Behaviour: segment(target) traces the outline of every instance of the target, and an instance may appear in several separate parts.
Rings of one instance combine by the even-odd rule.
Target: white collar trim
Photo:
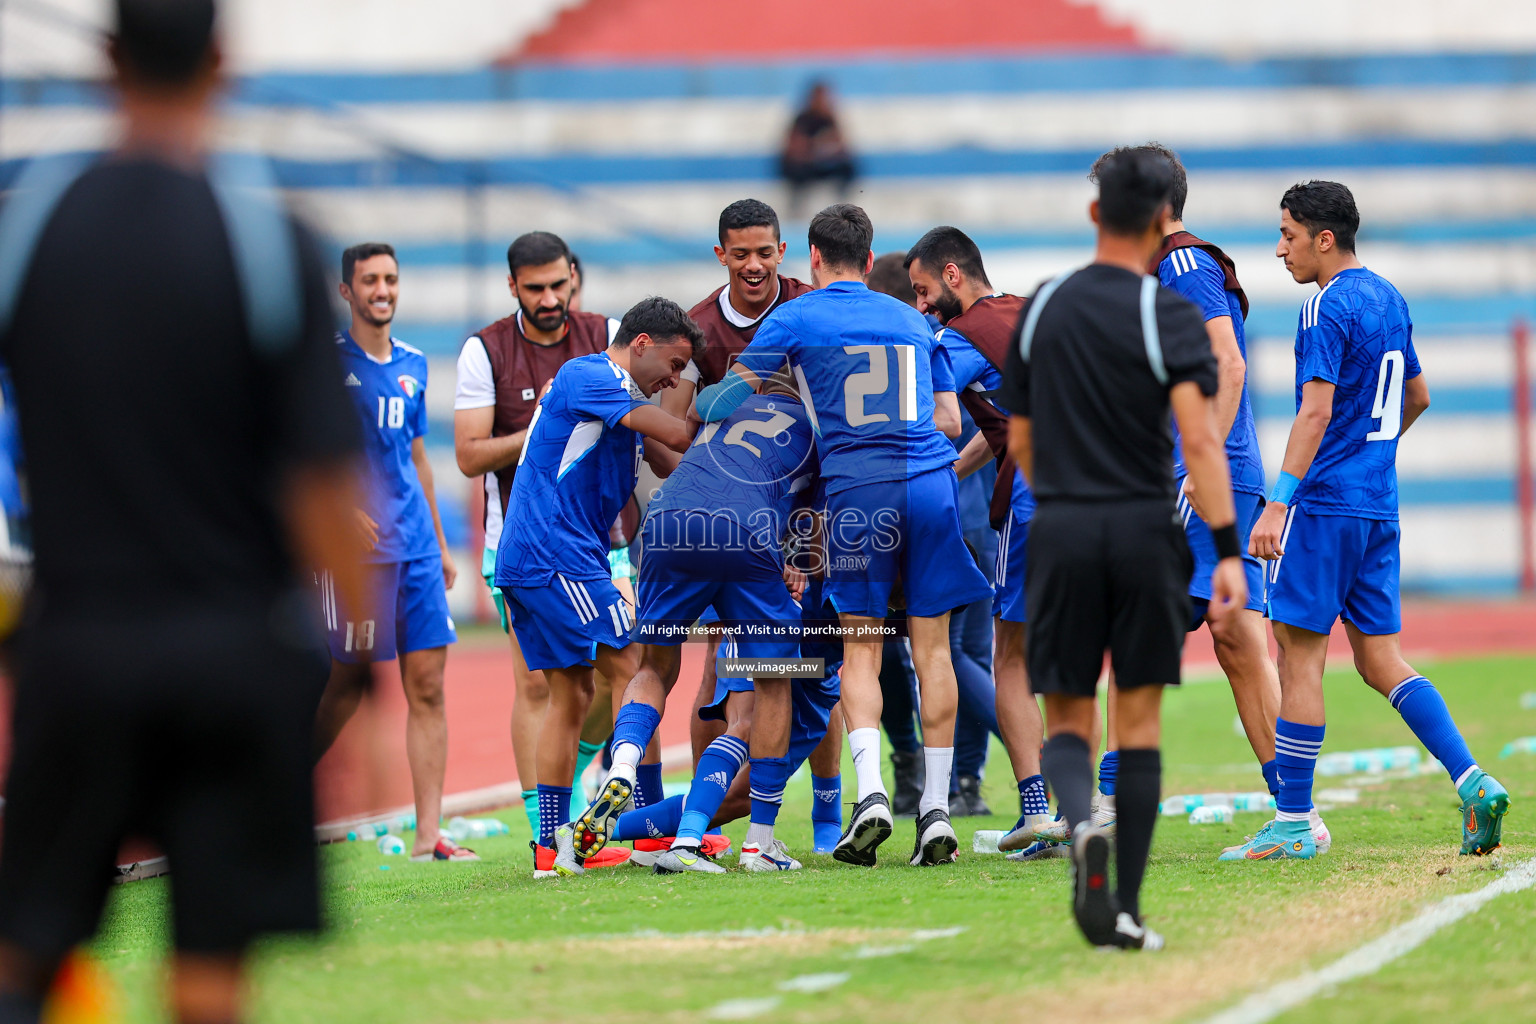
[[[718,300],[722,313],[728,322],[738,328],[746,328],[755,325],[775,307],[782,292],[782,282],[776,274],[776,289],[774,298],[764,313],[756,317],[747,317],[737,311],[731,304],[729,300],[729,287],[722,290]]]

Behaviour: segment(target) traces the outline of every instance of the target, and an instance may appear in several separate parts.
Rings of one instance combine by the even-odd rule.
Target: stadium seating
[[[731,61],[705,62],[674,33],[615,33],[637,19],[750,17],[701,0],[539,0],[495,17],[471,33],[472,19],[450,19],[425,37],[421,51],[441,57],[461,41],[464,61],[410,59],[386,47],[376,66],[355,55],[318,64],[299,41],[284,51],[278,27],[300,4],[274,4],[267,27],[238,2],[233,22],[260,38],[242,45],[246,68],[226,128],[231,141],[272,151],[295,198],[333,243],[380,235],[400,246],[404,273],[399,334],[434,356],[432,404],[440,481],[457,478],[449,453],[452,358],[466,330],[508,312],[503,251],[511,236],[539,226],[563,233],[588,265],[587,308],[617,313],[647,293],[694,300],[722,280],[709,250],[718,209],[742,195],[758,195],[786,213],[790,273],[805,274],[804,215],[789,215],[772,164],[786,124],[808,80],[831,80],[863,173],[854,198],[872,212],[879,250],[903,248],[934,223],[951,222],[977,235],[997,286],[1018,292],[1088,254],[1086,165],[1106,146],[1155,138],[1181,150],[1191,169],[1190,225],[1232,251],[1255,304],[1250,326],[1267,457],[1277,458],[1291,406],[1290,342],[1304,290],[1271,257],[1278,194],[1304,176],[1338,177],[1355,187],[1363,211],[1362,256],[1403,290],[1411,304],[1436,406],[1402,450],[1406,585],[1425,589],[1499,591],[1515,586],[1514,438],[1507,335],[1514,318],[1536,314],[1536,178],[1536,68],[1515,49],[1536,50],[1536,11],[1502,0],[1503,19],[1464,25],[1429,0],[1361,2],[1328,33],[1299,33],[1213,0],[1054,2],[1031,37],[1000,3],[987,25],[985,53],[945,36],[919,55],[888,25],[868,37],[884,51],[828,55],[820,41],[793,51],[777,28],[760,42],[737,24]],[[4,173],[29,152],[100,141],[106,113],[66,59],[62,76],[5,79]],[[1293,20],[1327,19],[1335,6],[1307,0]]]

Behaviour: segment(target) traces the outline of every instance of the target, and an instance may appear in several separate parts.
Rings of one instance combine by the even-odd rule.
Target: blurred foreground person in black
[[[117,26],[109,44],[123,135],[107,157],[39,160],[22,172],[0,210],[0,354],[12,373],[32,499],[35,584],[16,645],[14,736],[0,851],[0,1022],[36,1021],[43,995],[66,953],[96,932],[123,837],[138,834],[158,843],[170,860],[175,946],[171,1002],[179,1021],[202,1024],[239,1021],[243,959],[251,940],[271,931],[312,931],[320,924],[311,781],[314,712],[325,670],[313,610],[297,566],[329,567],[340,590],[360,599],[352,480],[358,441],[344,399],[325,281],[311,241],[256,176],[259,164],[211,156],[206,147],[221,76],[213,0],[116,0]]]

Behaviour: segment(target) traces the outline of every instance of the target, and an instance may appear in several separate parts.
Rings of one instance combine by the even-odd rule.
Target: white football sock
[[[617,774],[633,781],[636,775],[637,767],[644,753],[643,748],[632,742],[621,742],[615,746],[612,758],[612,765],[607,777],[611,777]]]
[[[849,730],[848,738],[857,777],[857,800],[862,801],[872,794],[887,794],[880,772],[880,733],[878,728],[865,727]]]
[[[925,747],[923,747],[926,775],[923,793],[919,805],[919,817],[935,809],[947,809],[949,804],[949,792],[953,761],[953,747]]]
[[[766,850],[772,845],[774,834],[774,826],[769,824],[763,824],[752,822],[749,826],[744,841],[744,847],[755,847],[761,850]]]
[[[1462,785],[1475,773],[1480,770],[1476,762],[1470,767],[1458,778],[1454,781],[1454,786],[1459,790]]]

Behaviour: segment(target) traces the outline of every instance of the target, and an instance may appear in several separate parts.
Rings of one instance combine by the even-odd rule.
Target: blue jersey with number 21
[[[935,359],[935,340],[923,316],[896,298],[871,291],[862,283],[838,281],[777,307],[763,322],[750,345],[736,359],[761,378],[776,372],[787,360],[793,368],[812,425],[827,493],[835,493],[860,484],[909,479],[927,471],[951,465],[955,459],[954,445],[934,426],[934,392],[955,390],[947,360]]]
[[[1295,349],[1297,409],[1301,406],[1303,385],[1313,379],[1335,384],[1332,417],[1317,453],[1294,498],[1307,513],[1396,521],[1399,516],[1395,456],[1403,422],[1404,382],[1422,373],[1412,342],[1412,324],[1406,301],[1387,280],[1363,267],[1340,271],[1326,287],[1302,306]]]

